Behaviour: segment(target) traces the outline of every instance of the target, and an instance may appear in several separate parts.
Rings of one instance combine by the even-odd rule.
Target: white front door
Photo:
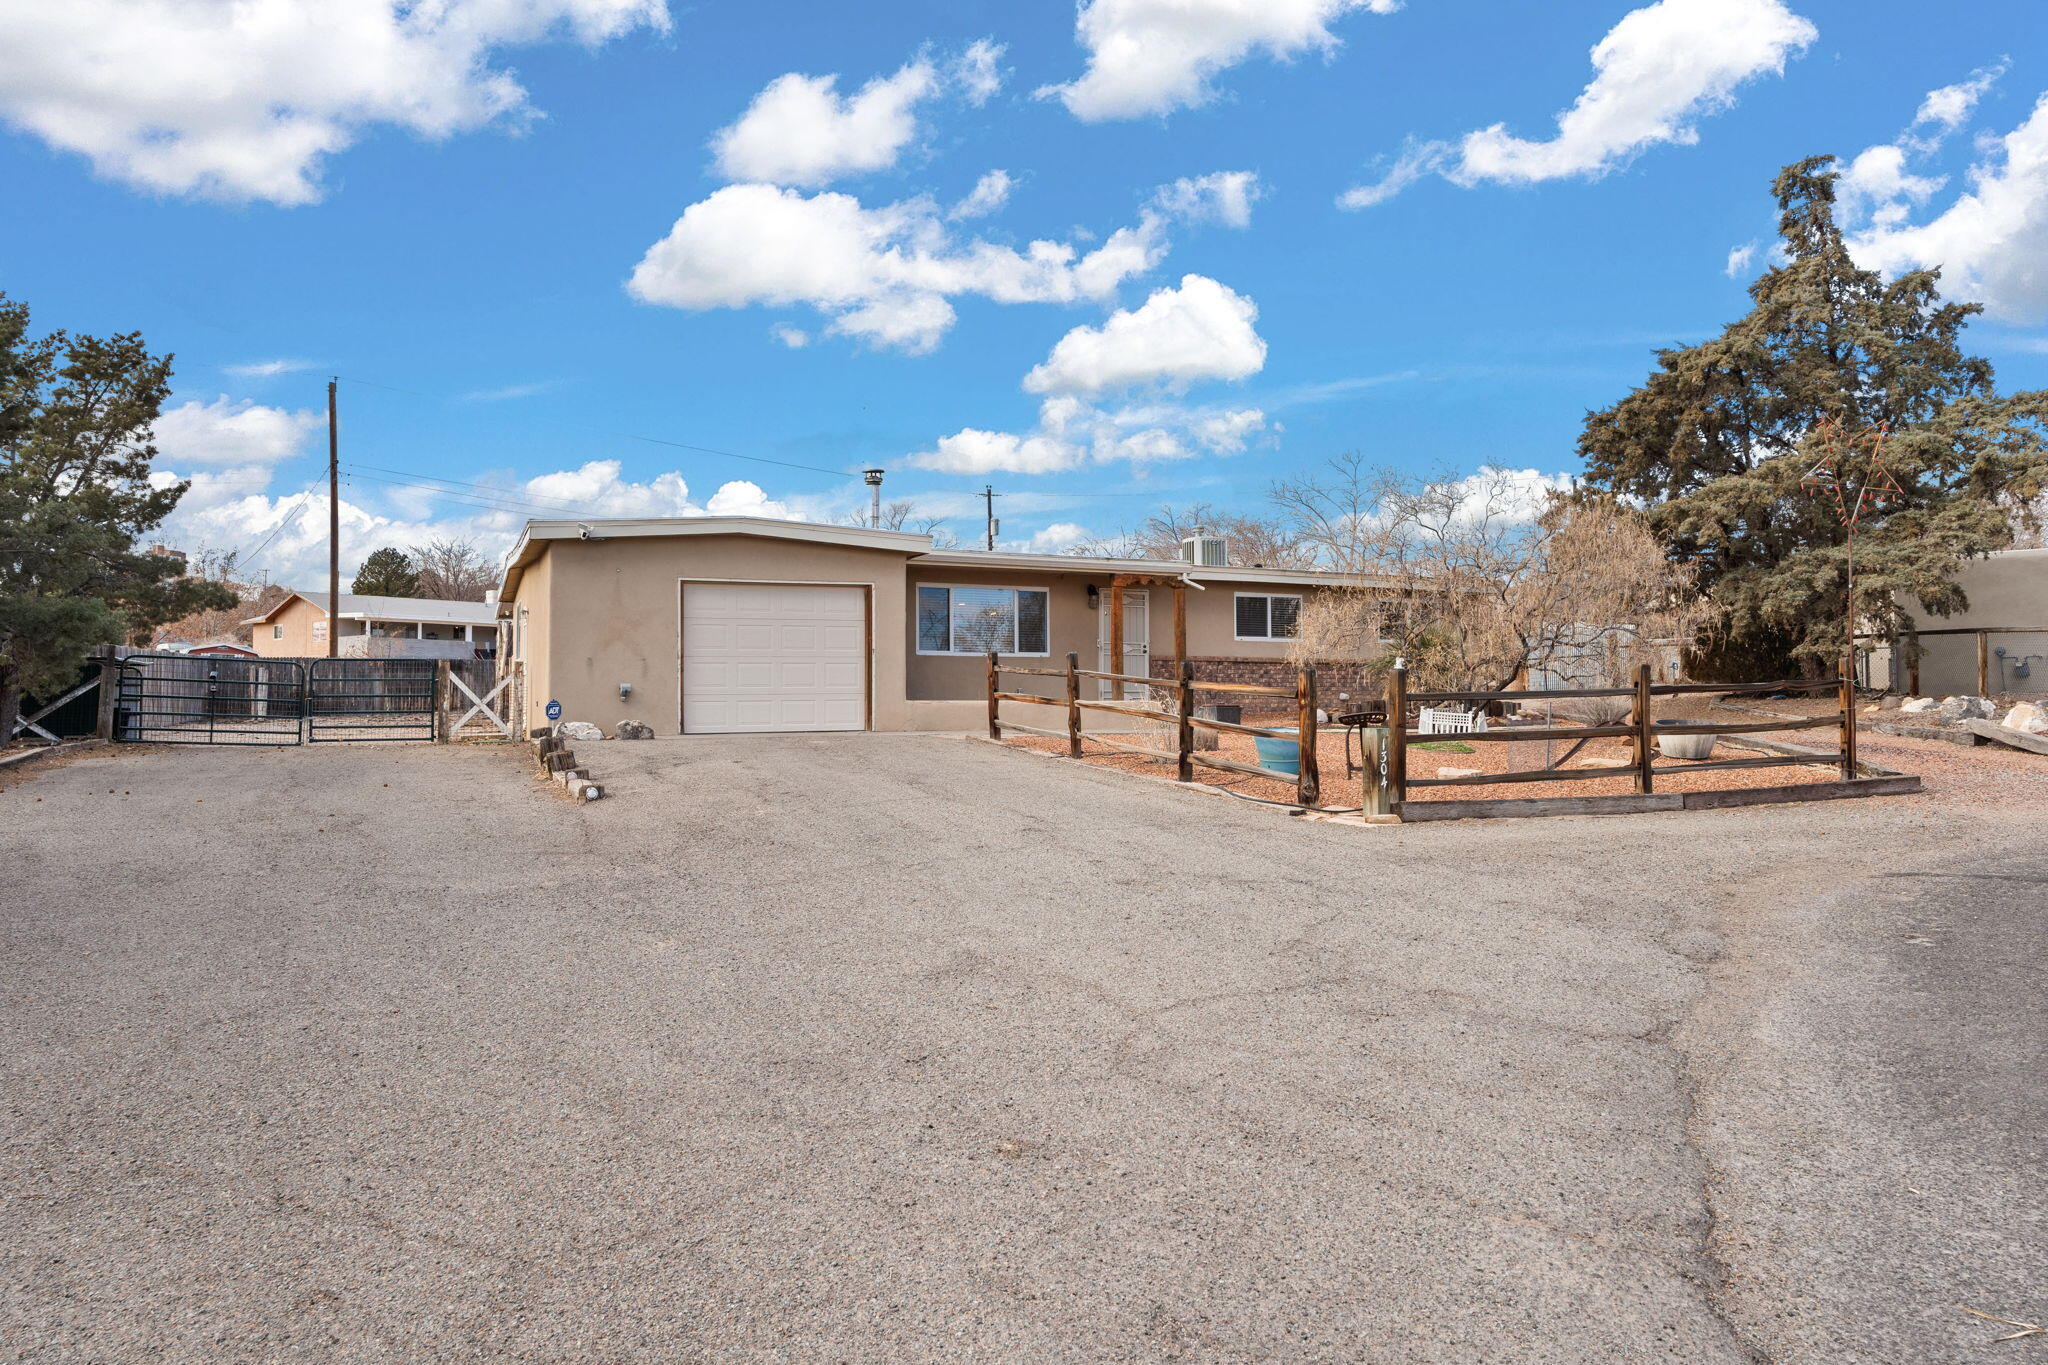
[[[1110,607],[1108,594],[1104,594],[1099,613],[1099,671],[1142,677],[1149,677],[1149,598],[1146,590],[1125,591],[1123,598],[1123,659],[1114,663],[1111,659]],[[1145,700],[1150,694],[1143,685],[1126,683],[1119,685],[1101,680],[1101,699]]]
[[[860,587],[799,584],[691,584],[683,592],[683,730],[687,733],[854,730],[866,729],[867,642],[865,593]]]

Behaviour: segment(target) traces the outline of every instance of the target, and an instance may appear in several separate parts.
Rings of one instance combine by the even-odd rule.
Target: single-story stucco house
[[[492,657],[498,632],[495,608],[489,603],[342,593],[334,621],[340,657],[459,659]],[[328,656],[328,596],[325,592],[294,591],[260,615],[243,622],[252,628],[252,645],[258,656],[296,658]]]
[[[520,670],[524,726],[545,725],[551,700],[564,720],[645,722],[659,734],[842,730],[960,730],[984,723],[988,651],[1024,666],[1061,668],[1072,651],[1086,669],[1165,676],[1172,664],[1172,586],[1181,587],[1188,654],[1206,681],[1263,681],[1294,677],[1286,661],[1303,597],[1349,580],[1330,574],[1227,564],[1218,541],[1204,539],[1195,553],[1208,562],[1129,560],[938,548],[923,534],[743,517],[528,522],[507,561],[496,608],[504,632],[500,668]],[[1123,600],[1123,668],[1110,668],[1112,596]],[[1061,679],[1005,677],[1004,690],[1062,694]],[[1087,679],[1097,697],[1113,684]]]

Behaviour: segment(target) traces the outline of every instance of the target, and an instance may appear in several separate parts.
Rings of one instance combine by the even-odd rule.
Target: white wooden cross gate
[[[518,673],[507,671],[488,692],[481,696],[468,685],[459,672],[449,669],[447,675],[449,680],[456,689],[473,704],[446,732],[450,738],[456,736],[471,720],[481,716],[507,739],[517,739],[509,714],[512,698],[507,696],[501,708],[507,713],[501,716],[492,704],[511,687]]]

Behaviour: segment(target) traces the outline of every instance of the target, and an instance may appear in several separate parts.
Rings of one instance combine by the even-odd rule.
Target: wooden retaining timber
[[[1552,816],[1630,814],[1663,811],[1721,809],[1749,806],[1914,793],[1923,789],[1917,774],[1781,786],[1648,795],[1632,794],[1567,798],[1502,799],[1411,803],[1400,812],[1404,823],[1477,818],[1524,818]]]

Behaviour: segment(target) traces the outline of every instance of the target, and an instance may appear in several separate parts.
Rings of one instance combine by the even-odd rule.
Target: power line
[[[852,472],[757,456],[591,425],[586,425],[543,415],[538,419],[571,429],[591,432],[611,437],[756,463],[820,473],[839,478],[852,479]],[[347,382],[435,401],[449,401],[445,395],[436,395],[362,379],[342,376]]]

